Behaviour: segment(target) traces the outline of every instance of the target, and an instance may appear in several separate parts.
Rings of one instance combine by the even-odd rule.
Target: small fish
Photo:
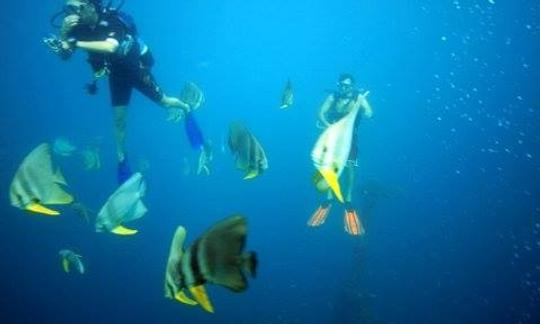
[[[294,94],[292,84],[290,80],[287,80],[287,82],[284,90],[282,96],[281,102],[280,109],[284,109],[288,108],[293,105],[294,101]]]
[[[231,123],[229,129],[229,134],[228,141],[229,147],[235,159],[237,168],[243,170],[245,173],[244,180],[252,179],[263,173],[268,167],[268,162],[264,150],[257,139],[255,137],[245,126],[239,123]]]
[[[68,157],[72,155],[77,149],[67,138],[63,137],[59,137],[54,140],[53,145],[53,152],[58,155],[65,157]]]
[[[90,146],[80,151],[80,153],[84,166],[85,170],[99,170],[101,167],[101,161],[99,153],[99,148]]]
[[[180,225],[176,230],[172,241],[166,268],[165,281],[165,297],[190,305],[200,304],[206,311],[213,313],[214,309],[203,285],[209,283],[223,286],[235,292],[241,292],[247,289],[246,273],[255,278],[258,260],[255,252],[243,252],[247,235],[247,223],[244,217],[236,215],[225,219],[214,225],[184,250],[183,245],[187,234],[185,228]],[[187,290],[192,294],[194,299],[187,296],[185,290]]]
[[[133,235],[137,233],[137,230],[124,227],[124,224],[144,216],[148,210],[141,200],[144,196],[146,191],[146,185],[142,177],[141,173],[135,173],[116,190],[109,198],[105,204],[100,210],[96,219],[95,227],[97,232],[108,231],[118,235]]]
[[[205,98],[203,93],[201,89],[193,82],[190,81],[185,83],[180,95],[180,100],[189,105],[191,110],[196,110],[205,102]]]
[[[69,204],[73,202],[73,198],[69,193],[65,192],[61,185],[67,185],[65,180],[60,170],[53,171],[52,161],[50,152],[50,148],[47,143],[43,143],[30,152],[25,158],[19,167],[11,183],[9,193],[11,205],[17,208],[50,216],[55,216],[60,214],[58,211],[50,209],[45,205],[54,205]]]
[[[72,251],[67,249],[64,249],[59,251],[59,255],[61,256],[63,270],[67,273],[71,272],[70,271],[71,267],[74,267],[80,274],[84,274],[85,272],[85,268],[83,263],[81,259],[82,257],[83,256],[79,255]]]

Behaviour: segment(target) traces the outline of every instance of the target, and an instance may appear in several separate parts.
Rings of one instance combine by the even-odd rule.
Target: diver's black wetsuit
[[[152,100],[159,103],[163,97],[163,92],[156,82],[150,70],[153,64],[153,60],[149,49],[138,37],[130,17],[120,12],[113,11],[101,15],[98,25],[93,29],[87,26],[77,26],[68,33],[68,38],[80,41],[104,41],[111,38],[116,40],[119,45],[118,49],[115,53],[109,54],[89,52],[88,61],[91,65],[94,72],[99,71],[106,67],[110,70],[109,79],[112,106],[127,106],[130,100],[132,89],[136,89]]]

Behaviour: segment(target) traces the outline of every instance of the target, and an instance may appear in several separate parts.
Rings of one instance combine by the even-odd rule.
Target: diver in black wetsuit
[[[69,59],[76,49],[81,49],[88,52],[88,59],[94,74],[94,80],[86,87],[90,94],[97,91],[96,80],[104,76],[108,76],[114,116],[115,136],[118,161],[118,180],[121,184],[131,176],[131,172],[127,159],[124,145],[125,141],[126,108],[130,100],[132,90],[136,89],[156,103],[168,109],[169,115],[167,119],[175,122],[180,120],[190,109],[189,105],[177,98],[166,96],[156,82],[151,72],[153,61],[151,53],[147,45],[138,37],[136,27],[130,16],[118,10],[107,6],[103,6],[100,0],[66,0],[63,11],[56,16],[64,15],[59,36],[52,36],[44,39],[45,43],[64,60]]]

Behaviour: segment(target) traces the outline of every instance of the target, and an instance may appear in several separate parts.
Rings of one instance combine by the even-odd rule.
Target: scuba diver
[[[91,94],[95,94],[97,90],[97,80],[103,77],[108,76],[114,116],[115,138],[118,162],[117,176],[120,184],[130,177],[131,173],[125,149],[125,135],[127,108],[133,88],[137,90],[156,103],[168,109],[168,121],[177,122],[190,111],[191,107],[186,103],[175,97],[170,97],[164,94],[151,72],[153,60],[149,47],[139,37],[133,19],[125,13],[119,10],[123,2],[116,8],[112,7],[111,0],[108,5],[103,5],[101,0],[66,0],[63,10],[53,16],[51,21],[53,25],[58,18],[63,17],[62,23],[57,25],[60,29],[59,36],[53,35],[43,40],[46,45],[63,60],[68,60],[77,49],[85,50],[88,54],[88,60],[93,72],[93,81],[87,85],[87,91]]]
[[[350,74],[346,73],[340,75],[337,83],[338,91],[332,91],[327,97],[320,108],[319,117],[319,127],[324,129],[343,118],[354,109],[359,108],[361,116],[365,118],[371,118],[373,113],[370,105],[365,97],[368,92],[363,94],[356,88],[354,77]],[[346,175],[347,189],[345,197],[345,201],[344,224],[346,232],[352,235],[362,235],[364,231],[355,208],[352,205],[352,194],[355,178],[355,168],[358,164],[357,130],[360,118],[356,118],[354,126],[353,135],[349,157],[344,169]],[[328,195],[326,201],[322,203],[314,213],[308,222],[308,226],[321,226],[325,221],[331,207],[331,202],[333,198],[332,192],[328,187],[322,177],[317,176],[314,180],[319,191],[326,191]]]

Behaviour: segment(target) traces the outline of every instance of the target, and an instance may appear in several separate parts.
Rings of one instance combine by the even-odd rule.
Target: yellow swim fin
[[[33,212],[50,216],[56,216],[60,214],[59,212],[48,208],[38,203],[34,203],[36,202],[28,204],[25,208],[28,212],[29,211]]]
[[[112,233],[123,236],[129,236],[138,233],[138,230],[132,229],[127,228],[121,225],[118,226],[112,230],[111,231]]]
[[[63,270],[67,273],[69,273],[70,269],[69,271],[69,261],[65,258],[63,258],[62,261]]]
[[[189,289],[192,294],[195,298],[196,301],[200,304],[202,308],[206,310],[207,312],[214,313],[214,310],[203,285],[198,286],[190,287]]]
[[[341,191],[339,183],[337,174],[332,170],[328,169],[321,169],[319,171],[326,181],[329,186],[332,190],[338,200],[343,203],[344,201]]]
[[[184,292],[183,289],[175,294],[175,299],[180,302],[184,304],[190,305],[192,306],[197,305],[197,302],[188,297],[187,296]]]
[[[243,180],[247,180],[255,178],[259,174],[257,170],[253,170],[249,172],[248,172],[243,179]]]

